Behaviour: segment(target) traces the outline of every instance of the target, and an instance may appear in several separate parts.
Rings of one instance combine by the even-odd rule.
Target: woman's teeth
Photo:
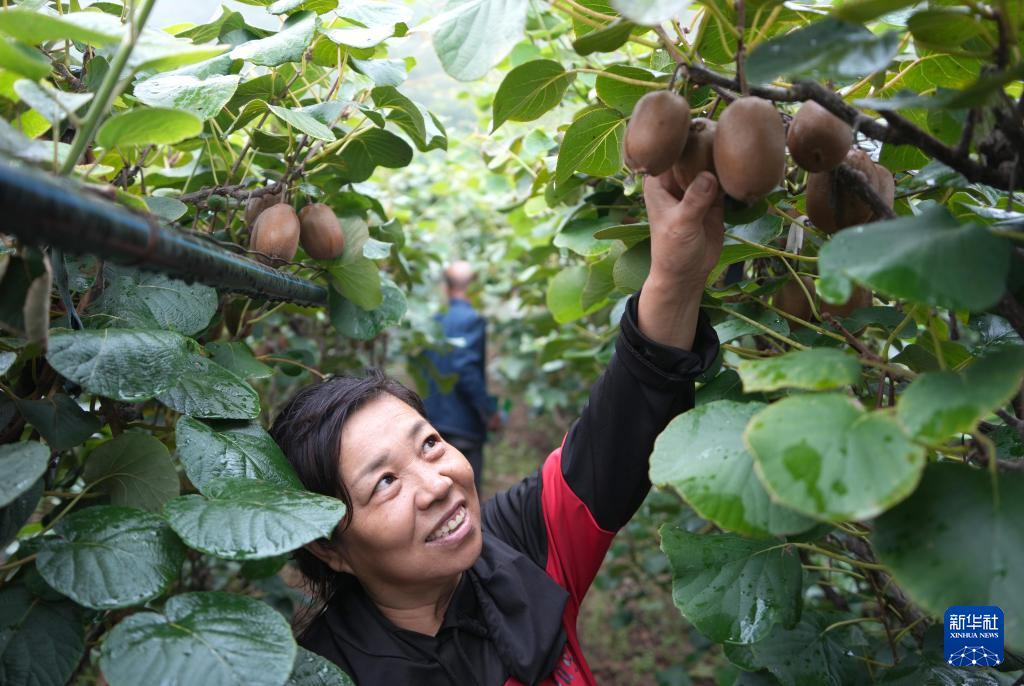
[[[451,518],[432,533],[427,539],[428,542],[440,539],[446,536],[463,522],[467,513],[465,506],[461,506],[455,514]]]

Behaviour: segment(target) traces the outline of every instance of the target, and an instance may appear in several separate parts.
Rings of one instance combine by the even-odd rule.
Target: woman
[[[693,407],[694,377],[706,369],[718,352],[717,337],[698,307],[706,278],[717,261],[723,242],[722,211],[716,178],[704,172],[679,201],[668,189],[668,177],[647,178],[644,189],[651,230],[651,271],[640,294],[629,299],[612,361],[593,389],[581,417],[537,472],[481,507],[468,461],[430,426],[416,394],[376,373],[364,379],[335,378],[302,390],[279,415],[271,432],[309,490],[342,498],[350,509],[333,536],[311,544],[297,554],[301,568],[326,606],[299,638],[299,643],[338,664],[362,686],[380,684],[594,684],[576,637],[576,618],[582,600],[615,534],[639,507],[649,488],[647,459],[657,435],[674,416]]]

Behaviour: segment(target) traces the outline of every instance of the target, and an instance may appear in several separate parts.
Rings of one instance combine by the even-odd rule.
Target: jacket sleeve
[[[454,370],[459,376],[454,390],[475,408],[485,423],[495,410],[492,398],[487,394],[485,369],[486,361],[486,322],[483,317],[477,316],[465,323],[460,332],[465,344],[453,355]]]

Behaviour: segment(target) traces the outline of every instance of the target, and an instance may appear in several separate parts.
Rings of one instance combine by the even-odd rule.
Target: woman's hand
[[[722,199],[716,178],[708,172],[703,172],[695,178],[681,201],[668,189],[676,184],[670,171],[656,177],[646,177],[644,184],[644,194],[651,231],[651,276],[657,280],[701,291],[709,274],[717,263],[723,246],[724,232]]]
[[[688,350],[692,347],[698,317],[700,300],[707,277],[718,261],[724,241],[723,206],[717,181],[711,173],[703,172],[692,182],[681,201],[668,190],[672,181],[668,173],[645,179],[644,191],[651,232],[651,270],[641,292],[638,309],[640,331],[656,342]]]

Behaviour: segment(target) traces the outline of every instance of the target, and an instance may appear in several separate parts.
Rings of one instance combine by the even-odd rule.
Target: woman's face
[[[434,428],[409,405],[386,393],[351,414],[342,429],[340,461],[341,477],[352,497],[351,523],[342,534],[336,551],[343,563],[343,570],[354,574],[365,586],[378,588],[397,587],[408,593],[419,586],[429,587],[448,580],[469,568],[478,559],[482,544],[479,501],[470,464],[459,450],[444,442]]]

